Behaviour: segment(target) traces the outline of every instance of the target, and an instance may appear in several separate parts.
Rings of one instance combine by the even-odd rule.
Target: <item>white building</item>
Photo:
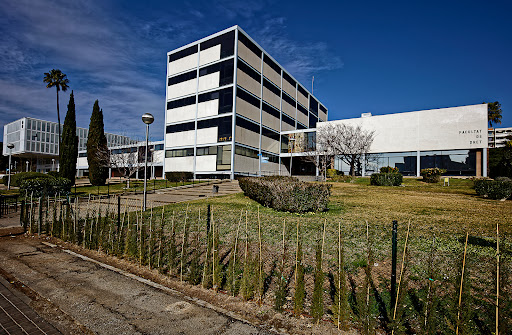
[[[12,153],[12,156],[20,159],[22,164],[24,163],[23,171],[28,171],[47,172],[53,170],[57,170],[59,162],[58,135],[58,126],[56,122],[41,120],[29,117],[25,117],[4,125],[3,144],[3,152],[6,156]],[[108,147],[137,143],[135,141],[126,136],[105,133]],[[76,131],[79,141],[78,145],[79,151],[86,149],[88,133],[88,129],[77,127]],[[12,143],[14,147],[11,152],[7,147],[8,143]],[[61,135],[62,133],[62,125],[61,126]]]
[[[512,127],[507,127],[509,128],[490,128],[488,131],[488,136],[489,148],[495,148],[504,147],[506,143],[511,140],[507,137],[512,137]]]

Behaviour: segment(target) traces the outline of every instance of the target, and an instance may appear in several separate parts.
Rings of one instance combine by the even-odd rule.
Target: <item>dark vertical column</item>
[[[41,233],[42,223],[42,197],[39,197],[39,201],[38,206],[39,206],[38,211],[39,209],[38,226],[38,235],[42,234]]]
[[[118,232],[120,228],[121,209],[121,196],[118,196],[117,211],[118,213],[117,220]]]
[[[391,285],[391,293],[390,291],[391,299],[391,304],[390,309],[393,310],[394,308],[396,297],[396,276],[397,254],[397,226],[398,224],[396,220],[393,220],[392,223],[393,224],[392,229],[392,262]]]

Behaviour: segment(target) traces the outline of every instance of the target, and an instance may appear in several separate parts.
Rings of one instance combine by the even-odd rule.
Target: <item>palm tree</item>
[[[59,156],[60,158],[61,142],[61,135],[59,103],[59,91],[61,90],[65,92],[68,88],[69,81],[66,77],[66,74],[62,73],[60,69],[53,69],[48,73],[44,73],[44,77],[43,81],[48,85],[45,87],[49,88],[56,87],[57,97],[57,105],[58,127],[58,132]]]
[[[488,117],[489,127],[491,128],[493,124],[501,124],[502,112],[501,108],[501,104],[497,101],[493,102],[487,103],[488,107]]]

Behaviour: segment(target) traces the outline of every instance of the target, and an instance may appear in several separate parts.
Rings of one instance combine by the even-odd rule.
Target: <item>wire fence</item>
[[[430,236],[413,228],[406,236],[403,230],[398,245],[398,290],[391,294],[391,243],[389,225],[363,222],[343,222],[337,219],[322,219],[304,216],[285,216],[281,218],[260,214],[259,209],[228,210],[201,204],[165,204],[149,201],[146,212],[142,210],[142,199],[118,196],[90,196],[82,198],[65,198],[53,197],[30,199],[22,207],[21,220],[29,232],[50,235],[90,249],[125,258],[192,284],[273,306],[277,310],[331,321],[341,329],[356,327],[364,334],[374,333],[378,329],[398,334],[407,333],[442,334],[457,331],[468,334],[490,334],[498,324],[500,334],[511,334],[512,289],[509,277],[511,266],[511,239],[507,236],[471,236],[465,244],[464,236],[440,232]]]

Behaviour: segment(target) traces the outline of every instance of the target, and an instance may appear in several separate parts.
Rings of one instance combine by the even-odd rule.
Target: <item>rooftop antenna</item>
[[[311,92],[313,96],[314,94],[314,76],[312,76],[312,92]]]

